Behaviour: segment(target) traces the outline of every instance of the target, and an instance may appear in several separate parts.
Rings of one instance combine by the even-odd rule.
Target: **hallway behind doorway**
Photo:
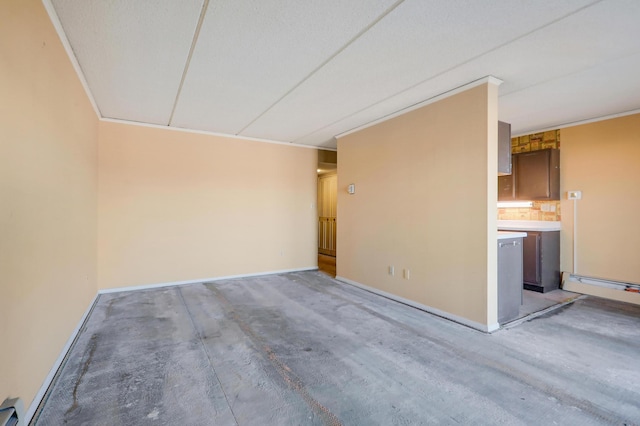
[[[337,152],[320,150],[318,154],[318,167],[317,171],[318,175],[317,197],[318,217],[318,267],[320,271],[324,272],[333,278],[336,276],[337,218]]]
[[[335,278],[336,274],[336,257],[318,253],[318,268],[320,272],[323,272],[330,276],[330,277]]]

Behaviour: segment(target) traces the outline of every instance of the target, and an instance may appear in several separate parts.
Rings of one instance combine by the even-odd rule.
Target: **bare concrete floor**
[[[520,307],[518,316],[516,320],[526,317],[531,314],[542,311],[555,305],[569,302],[581,296],[580,294],[566,291],[559,289],[557,289],[546,293],[540,293],[528,290],[523,290],[523,301]]]
[[[511,425],[551,425],[640,424],[640,307],[588,297],[523,324],[488,335],[333,280],[320,272],[306,272],[232,280],[101,296],[33,422],[39,425],[322,425],[506,424]]]

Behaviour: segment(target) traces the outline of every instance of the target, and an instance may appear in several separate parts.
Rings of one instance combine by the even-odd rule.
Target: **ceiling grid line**
[[[188,55],[185,64],[178,89],[176,95],[171,111],[167,126],[171,126],[176,108],[177,106],[191,61],[199,36],[200,32],[208,7],[210,0],[204,0],[194,34]]]
[[[99,118],[241,138],[313,147],[336,148],[336,135],[405,111],[484,76],[494,75],[504,81],[499,94],[498,117],[512,124],[513,133],[526,133],[640,109],[640,83],[636,71],[640,65],[640,2],[633,0],[526,0],[480,3],[469,0],[327,0],[319,3],[290,0],[181,0],[160,0],[137,2],[125,0],[42,0]]]
[[[602,121],[614,119],[631,115],[640,114],[640,109],[635,109],[607,115],[603,116],[592,117],[576,121],[572,121],[559,123],[554,125],[550,127],[545,127],[537,129],[534,131],[525,131],[516,133],[512,133],[512,137],[516,137],[525,136],[533,133],[537,133],[554,130],[561,128],[565,128],[594,123]]]
[[[309,79],[342,52],[383,19],[406,0],[398,0],[368,25],[360,31],[339,49],[331,55],[301,80],[292,87],[256,117],[237,132],[236,135],[241,135],[245,130],[262,117],[274,107]]]
[[[485,76],[476,80],[469,82],[435,95],[423,100],[407,106],[399,110],[391,112],[377,119],[353,127],[334,135],[335,139],[343,137],[355,132],[389,120],[396,117],[410,112],[433,103],[452,96],[462,92],[486,83],[500,86],[503,82],[503,81],[493,76]]]
[[[565,78],[574,75],[578,75],[583,72],[598,68],[602,65],[602,62],[599,62],[588,67],[581,68],[577,70],[564,74],[556,75],[551,78],[529,85],[521,87],[515,90],[504,93],[503,95],[512,94],[527,90],[537,86],[546,84],[552,81]],[[640,54],[640,50],[628,54],[620,57],[614,58],[614,60],[621,60],[626,58],[630,58],[636,56]],[[611,62],[611,59],[608,59],[607,62]]]
[[[531,30],[523,34],[472,57],[408,87],[356,111],[337,120],[299,137],[296,140],[304,139],[314,134],[339,123],[344,120],[363,112],[372,107],[385,102],[401,94],[414,89],[418,86],[437,78],[478,59],[544,29],[552,25],[591,7],[605,0],[597,0],[557,18],[541,26]],[[387,116],[395,114],[399,111],[388,112]],[[367,125],[369,123],[363,123],[353,128],[355,128]],[[429,98],[438,97],[441,94],[437,94]],[[402,110],[410,108],[411,106],[402,108]],[[417,105],[423,101],[416,103]]]

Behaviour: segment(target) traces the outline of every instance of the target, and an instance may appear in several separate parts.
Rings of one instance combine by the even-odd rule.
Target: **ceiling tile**
[[[562,127],[566,124],[640,109],[640,81],[637,77],[640,64],[640,52],[633,55],[603,63],[583,70],[577,73],[564,76],[500,97],[500,117],[506,121],[517,124],[517,128],[511,130],[515,134],[524,134],[544,129]],[[531,104],[540,106],[532,109]]]
[[[640,2],[625,0],[612,0],[596,4],[503,46],[391,97],[296,140],[296,143],[313,145],[331,140],[332,136],[374,120],[439,94],[444,90],[454,88],[476,79],[480,76],[493,75],[505,81],[500,87],[500,119],[511,123],[513,132],[521,133],[525,129],[533,129],[542,122],[552,126],[567,122],[568,111],[582,111],[585,97],[591,96],[591,103],[597,103],[601,92],[593,87],[583,71],[604,65],[640,51],[640,28],[637,24],[640,14]],[[566,111],[554,121],[554,113],[547,106],[555,101],[552,93],[545,102],[528,102],[513,103],[503,100],[506,95],[531,88],[524,99],[535,98],[536,87],[549,81],[564,80],[565,76],[572,80],[571,87],[575,87],[575,105],[568,105],[571,97],[567,95],[563,102]],[[607,112],[600,108],[604,115],[627,110],[630,104],[628,98],[624,97],[619,106],[609,103]],[[637,83],[637,79],[623,80],[633,87]],[[632,65],[632,69],[640,69],[640,62]],[[634,108],[640,108],[640,97],[638,97]],[[579,119],[577,114],[573,114],[572,122]]]
[[[335,136],[490,74],[505,81],[500,88],[500,119],[511,122],[515,134],[640,108],[637,71],[640,67],[640,5],[637,0],[498,0],[487,2],[468,0],[374,0],[303,2],[290,0],[210,0],[171,126],[335,148]],[[103,117],[167,125],[169,121],[204,0],[44,0],[52,3]]]
[[[247,136],[261,135],[271,139],[300,141],[306,136],[411,88],[411,97],[424,99],[432,95],[433,86],[421,93],[414,89],[420,83],[452,70],[535,30],[592,2],[584,0],[562,1],[549,0],[534,2],[524,0],[514,1],[471,2],[462,0],[444,2],[440,1],[407,0],[243,132]],[[438,86],[436,93],[448,90],[456,86]],[[472,81],[487,74],[473,76]],[[287,121],[287,126],[277,125]],[[388,108],[387,114],[394,111]]]
[[[229,0],[225,1],[212,1],[209,5],[175,113],[172,126],[194,128],[233,134],[238,133],[347,43],[395,3],[390,0],[368,0],[305,2],[294,0]],[[276,124],[283,127],[289,126],[289,119]]]
[[[487,55],[472,65],[477,68],[488,69],[492,66],[500,71],[499,77],[506,82],[501,88],[501,94],[505,95],[537,84],[581,71],[640,51],[640,24],[640,2],[625,0],[608,0],[594,5]]]
[[[204,0],[108,0],[51,0],[54,7],[100,111],[103,117],[130,120],[158,124],[167,124],[171,113],[202,6]]]

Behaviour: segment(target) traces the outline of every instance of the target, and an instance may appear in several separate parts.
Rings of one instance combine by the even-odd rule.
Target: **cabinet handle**
[[[517,241],[513,241],[508,243],[502,243],[504,242],[499,243],[499,247],[513,246],[517,246],[520,245],[520,242]]]

